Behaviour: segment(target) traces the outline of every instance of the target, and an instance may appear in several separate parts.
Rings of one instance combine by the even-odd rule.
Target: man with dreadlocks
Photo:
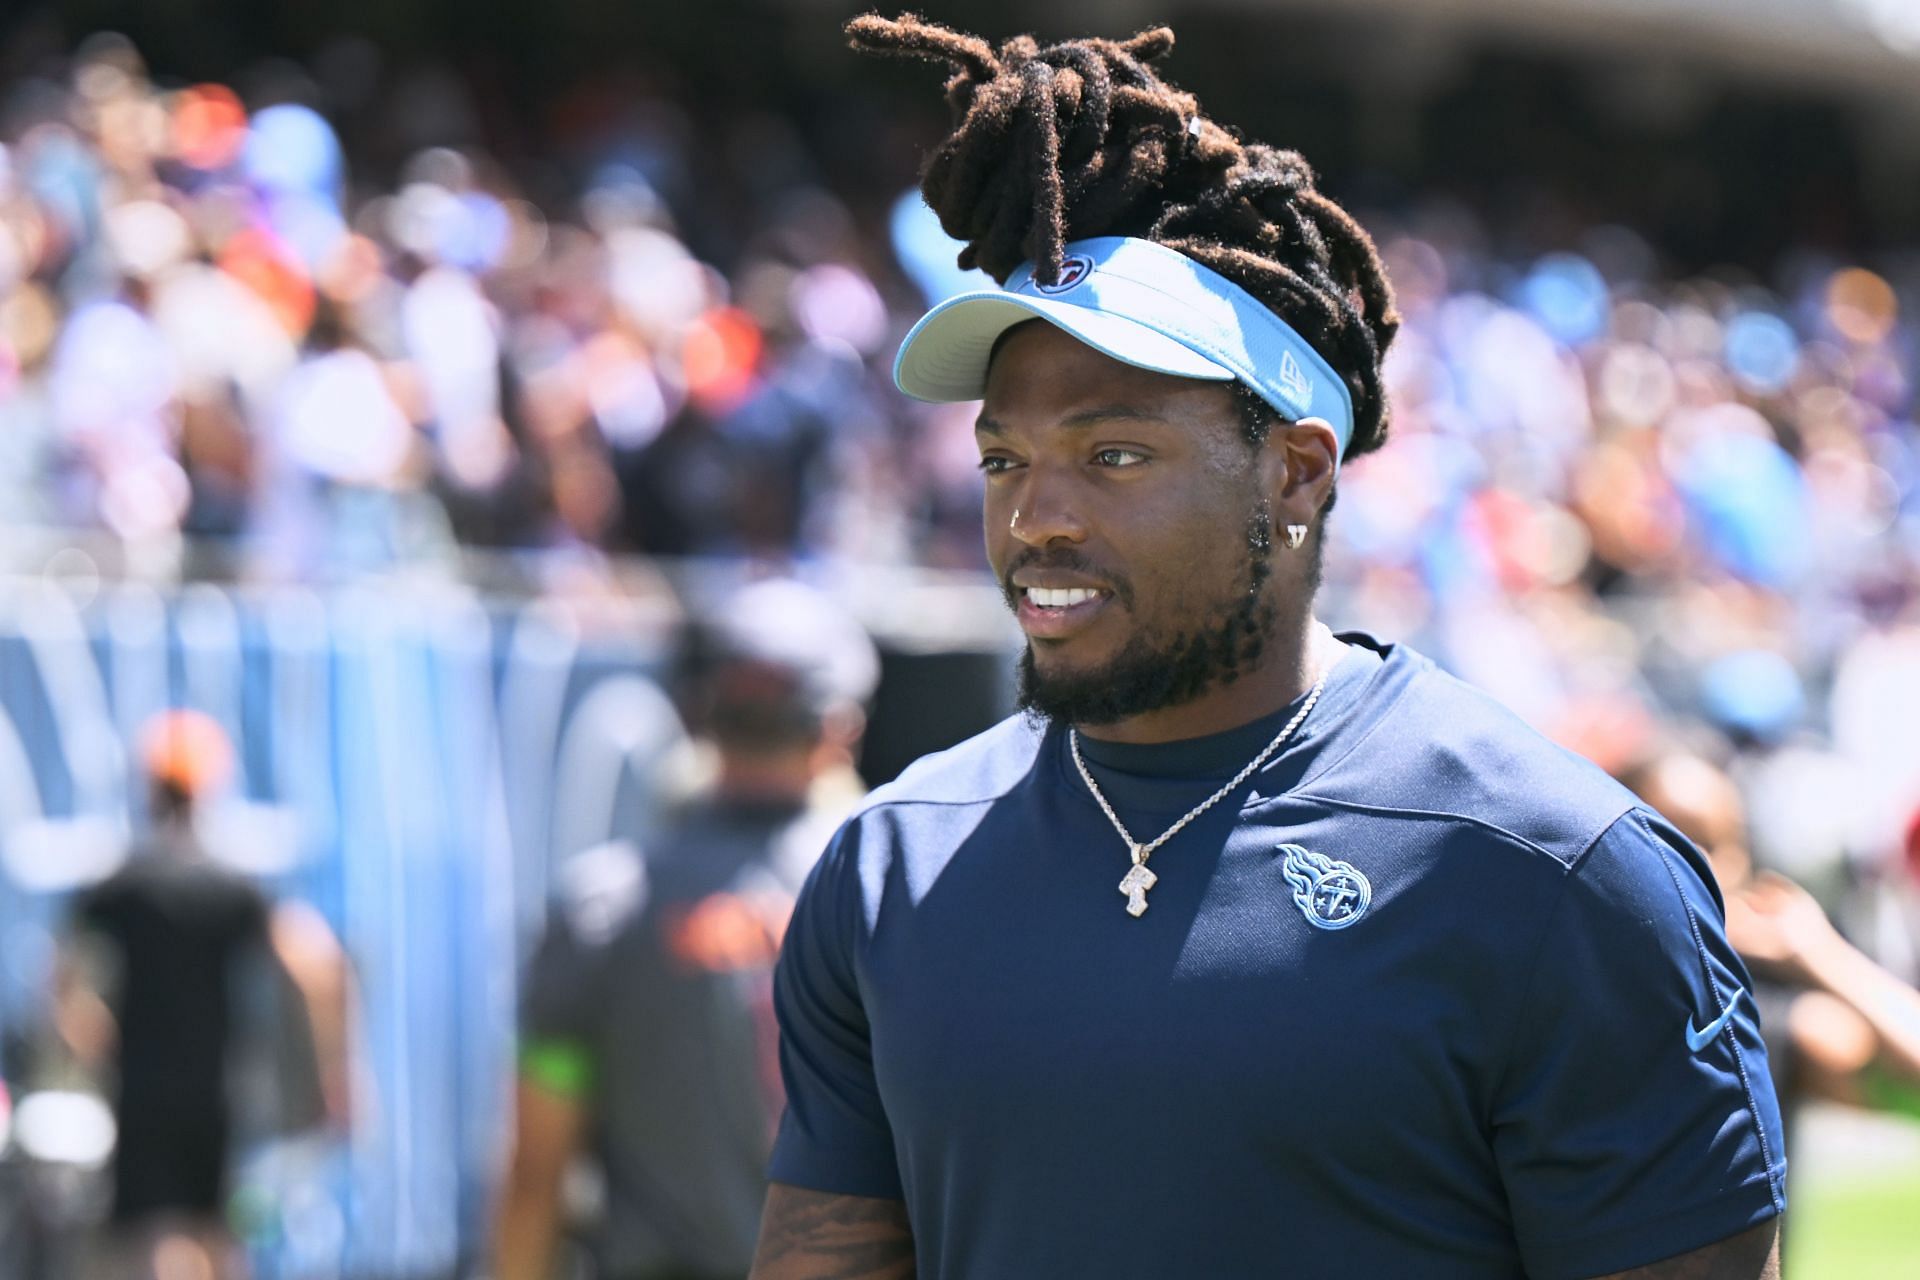
[[[1397,327],[1391,292],[1371,242],[1294,153],[1241,141],[1153,71],[1172,34],[998,47],[916,19],[852,23],[855,46],[949,63],[954,128],[926,167],[925,198],[1001,289],[948,300],[915,326],[895,366],[901,388],[923,400],[978,400],[988,557],[1029,640],[1020,664],[1023,716],[912,767],[842,828],[801,894],[775,982],[787,1098],[754,1275],[1058,1280],[1062,1277],[1760,1277],[1777,1275],[1776,1218],[1783,1208],[1780,1124],[1742,965],[1724,939],[1721,902],[1693,846],[1628,793],[1403,646],[1327,630],[1312,615],[1323,530],[1340,462],[1380,446],[1388,426],[1380,363]]]

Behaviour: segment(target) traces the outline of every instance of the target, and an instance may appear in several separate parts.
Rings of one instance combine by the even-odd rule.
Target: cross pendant
[[[1119,884],[1119,891],[1128,896],[1126,911],[1136,919],[1145,913],[1148,906],[1146,894],[1157,882],[1157,876],[1142,862],[1136,862]]]

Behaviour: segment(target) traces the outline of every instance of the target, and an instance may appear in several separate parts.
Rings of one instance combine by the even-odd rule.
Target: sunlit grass
[[[1902,1169],[1887,1177],[1827,1182],[1809,1187],[1795,1185],[1788,1230],[1788,1253],[1784,1275],[1790,1280],[1913,1280],[1920,1275],[1920,1168]]]

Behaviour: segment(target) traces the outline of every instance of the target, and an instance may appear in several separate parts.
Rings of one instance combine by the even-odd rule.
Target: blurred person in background
[[[1746,807],[1737,785],[1721,769],[1699,754],[1677,749],[1660,752],[1626,770],[1621,780],[1707,854],[1726,904],[1728,938],[1755,975],[1752,997],[1758,1007],[1790,1148],[1799,1104],[1815,1099],[1920,1112],[1920,993],[1847,941],[1808,890],[1776,871],[1755,872],[1748,837]]]
[[[196,828],[196,816],[233,773],[233,750],[218,722],[199,712],[176,710],[157,716],[142,736],[152,833],[120,870],[78,896],[57,968],[55,1025],[69,1049],[108,1079],[118,1136],[113,1158],[112,1236],[99,1258],[101,1280],[162,1274],[235,1275],[241,1271],[224,1224],[233,1158],[244,1135],[234,1109],[234,1063],[264,1053],[280,1077],[272,1083],[280,1128],[302,1129],[345,1114],[348,988],[344,958],[324,920],[303,905],[274,906],[248,879],[211,861]]]
[[[600,1280],[739,1280],[749,1269],[765,1186],[764,1169],[781,1103],[771,1003],[771,969],[799,886],[834,827],[861,795],[853,755],[878,673],[877,656],[861,627],[820,594],[791,581],[769,579],[733,592],[706,633],[694,637],[683,692],[692,729],[712,747],[711,776],[644,851],[624,841],[585,851],[561,870],[559,900],[527,976],[514,1143],[497,1222],[495,1280],[543,1280],[556,1275],[567,1215],[566,1174],[582,1154],[596,1161],[604,1194],[586,1234]]]

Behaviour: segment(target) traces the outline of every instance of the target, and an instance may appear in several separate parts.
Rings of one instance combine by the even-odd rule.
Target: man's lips
[[[1064,639],[1084,629],[1110,604],[1113,595],[1104,588],[1061,580],[1058,585],[1036,581],[1044,575],[1035,575],[1036,582],[1016,582],[1015,593],[1017,621],[1030,638],[1051,640]]]

